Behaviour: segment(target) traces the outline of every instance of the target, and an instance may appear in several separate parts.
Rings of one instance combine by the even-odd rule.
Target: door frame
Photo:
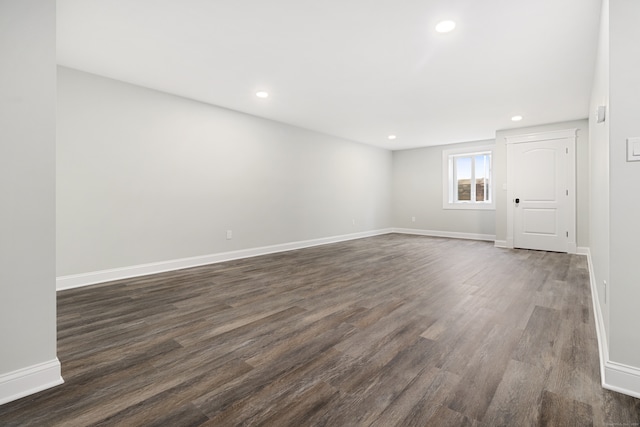
[[[511,184],[515,182],[515,171],[513,165],[513,150],[508,149],[510,145],[513,144],[561,139],[566,139],[568,148],[567,163],[567,187],[568,193],[566,222],[568,230],[567,253],[577,253],[576,230],[576,150],[577,128],[570,129],[526,134],[510,136],[505,136],[507,152],[507,239],[506,244],[507,248],[514,248],[514,209],[515,190]]]

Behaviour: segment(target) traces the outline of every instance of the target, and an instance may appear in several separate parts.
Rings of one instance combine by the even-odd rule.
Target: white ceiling
[[[493,138],[497,129],[528,126],[587,117],[595,57],[601,0],[112,0],[58,0],[58,62],[62,65],[356,141],[390,149],[399,149]],[[434,25],[442,19],[456,20],[456,31],[444,35],[434,32]],[[260,89],[270,92],[269,99],[259,99],[254,94]],[[510,121],[511,115],[522,114],[525,119],[517,124]],[[393,142],[386,138],[390,133],[398,136]]]

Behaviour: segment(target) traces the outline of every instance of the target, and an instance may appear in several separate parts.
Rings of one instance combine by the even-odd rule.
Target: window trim
[[[496,197],[495,186],[495,145],[477,146],[442,150],[442,181],[443,209],[466,210],[495,210],[495,201]],[[491,157],[490,196],[492,196],[490,202],[477,202],[473,201],[465,202],[454,202],[453,199],[455,192],[455,184],[453,180],[453,158],[461,156],[472,156],[485,153],[489,153]]]

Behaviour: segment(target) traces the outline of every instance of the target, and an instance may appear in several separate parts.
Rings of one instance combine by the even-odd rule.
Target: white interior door
[[[571,205],[574,194],[575,180],[570,180],[570,174],[574,167],[570,156],[575,154],[568,138],[550,139],[524,141],[507,145],[509,174],[508,179],[511,220],[513,247],[563,252],[575,252],[575,228],[575,205]]]

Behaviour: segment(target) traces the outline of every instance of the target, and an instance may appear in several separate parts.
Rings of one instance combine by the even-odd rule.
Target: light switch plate
[[[640,161],[640,137],[627,138],[627,162],[636,161]]]
[[[602,105],[603,106],[598,106],[596,109],[596,121],[597,123],[601,123],[605,121],[606,113],[606,106]]]

